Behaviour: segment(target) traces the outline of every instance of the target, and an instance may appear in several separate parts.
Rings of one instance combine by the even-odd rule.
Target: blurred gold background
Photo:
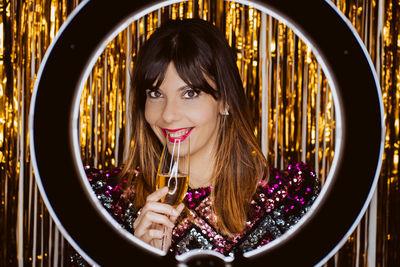
[[[334,156],[335,138],[335,111],[331,92],[323,72],[309,47],[284,24],[250,6],[244,6],[233,1],[211,0],[191,0],[162,8],[147,15],[134,22],[111,41],[98,60],[89,76],[82,94],[79,122],[81,153],[84,164],[102,168],[111,168],[123,163],[126,151],[131,142],[127,118],[126,100],[129,96],[130,72],[134,64],[134,58],[142,42],[164,21],[169,18],[199,17],[211,21],[225,33],[227,39],[236,52],[237,62],[256,123],[254,131],[271,166],[283,168],[289,160],[302,160],[311,164],[324,182]],[[38,69],[45,52],[61,25],[80,1],[74,0],[40,0],[36,1],[0,0],[0,188],[1,195],[0,218],[0,266],[56,266],[69,265],[65,261],[65,241],[50,217],[37,189],[30,160],[28,122],[30,99]],[[333,2],[353,24],[369,52],[380,82],[384,101],[386,132],[385,150],[380,179],[376,193],[367,212],[357,228],[340,251],[327,262],[325,266],[400,266],[400,247],[399,240],[400,219],[399,164],[400,128],[399,124],[400,90],[400,1],[368,0],[338,0]],[[361,97],[353,101],[363,101]]]

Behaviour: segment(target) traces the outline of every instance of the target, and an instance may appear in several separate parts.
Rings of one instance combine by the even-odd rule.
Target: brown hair
[[[144,206],[147,195],[154,191],[157,166],[160,158],[162,147],[160,142],[145,120],[144,113],[146,97],[145,90],[161,84],[168,65],[173,62],[178,73],[182,80],[191,87],[212,95],[216,100],[220,100],[229,109],[229,116],[221,116],[216,148],[215,165],[213,172],[211,198],[213,202],[213,210],[217,216],[217,228],[224,233],[229,235],[244,230],[251,200],[256,190],[259,181],[265,176],[268,169],[265,158],[257,143],[252,131],[252,125],[253,121],[249,113],[242,83],[236,64],[234,55],[225,38],[211,23],[198,19],[168,21],[159,28],[154,32],[141,48],[135,63],[132,85],[131,101],[130,105],[133,109],[132,132],[134,143],[130,150],[122,175],[131,179],[136,191],[134,203],[136,207]],[[139,175],[133,179],[130,171],[139,167]],[[211,79],[216,89],[209,84],[208,79]]]

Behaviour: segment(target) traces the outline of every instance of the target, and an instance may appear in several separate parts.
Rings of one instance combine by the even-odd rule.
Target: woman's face
[[[169,141],[172,143],[178,141],[183,142],[187,142],[190,136],[190,148],[191,160],[198,156],[203,157],[211,157],[215,146],[218,133],[221,107],[220,102],[215,100],[212,96],[201,91],[189,87],[180,77],[177,72],[173,63],[170,63],[166,71],[164,79],[160,87],[146,90],[145,118],[161,142],[165,145],[166,139],[166,134],[170,135]],[[182,150],[181,153],[186,153]]]

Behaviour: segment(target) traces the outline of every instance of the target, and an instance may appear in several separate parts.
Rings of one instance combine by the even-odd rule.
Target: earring
[[[224,116],[229,115],[229,113],[227,109],[225,108],[221,113],[221,115],[226,115]]]

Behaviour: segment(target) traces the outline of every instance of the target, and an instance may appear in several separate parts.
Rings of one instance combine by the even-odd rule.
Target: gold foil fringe
[[[100,57],[89,76],[82,94],[79,125],[82,160],[85,164],[103,168],[118,166],[124,161],[127,149],[131,144],[126,103],[134,59],[140,45],[167,18],[185,18],[198,17],[211,21],[224,32],[227,39],[236,52],[238,65],[256,124],[254,131],[271,165],[280,168],[290,160],[302,160],[312,163],[323,183],[334,157],[335,135],[335,109],[329,86],[322,70],[309,48],[287,26],[254,8],[230,1],[197,0],[174,4],[151,13],[133,23],[110,43]],[[19,265],[60,266],[64,256],[64,241],[51,219],[39,195],[31,165],[29,151],[28,114],[31,94],[38,68],[46,50],[61,25],[80,1],[51,0],[25,1],[1,0],[0,5],[0,187],[1,196],[0,217],[0,266]],[[346,244],[326,265],[333,266],[373,265],[390,266],[399,262],[399,235],[400,216],[397,210],[400,200],[399,185],[400,109],[400,10],[398,1],[338,0],[332,2],[349,18],[367,47],[380,79],[385,110],[386,137],[384,160],[378,190],[377,207],[368,212]],[[371,250],[371,243],[376,244],[376,251]]]

